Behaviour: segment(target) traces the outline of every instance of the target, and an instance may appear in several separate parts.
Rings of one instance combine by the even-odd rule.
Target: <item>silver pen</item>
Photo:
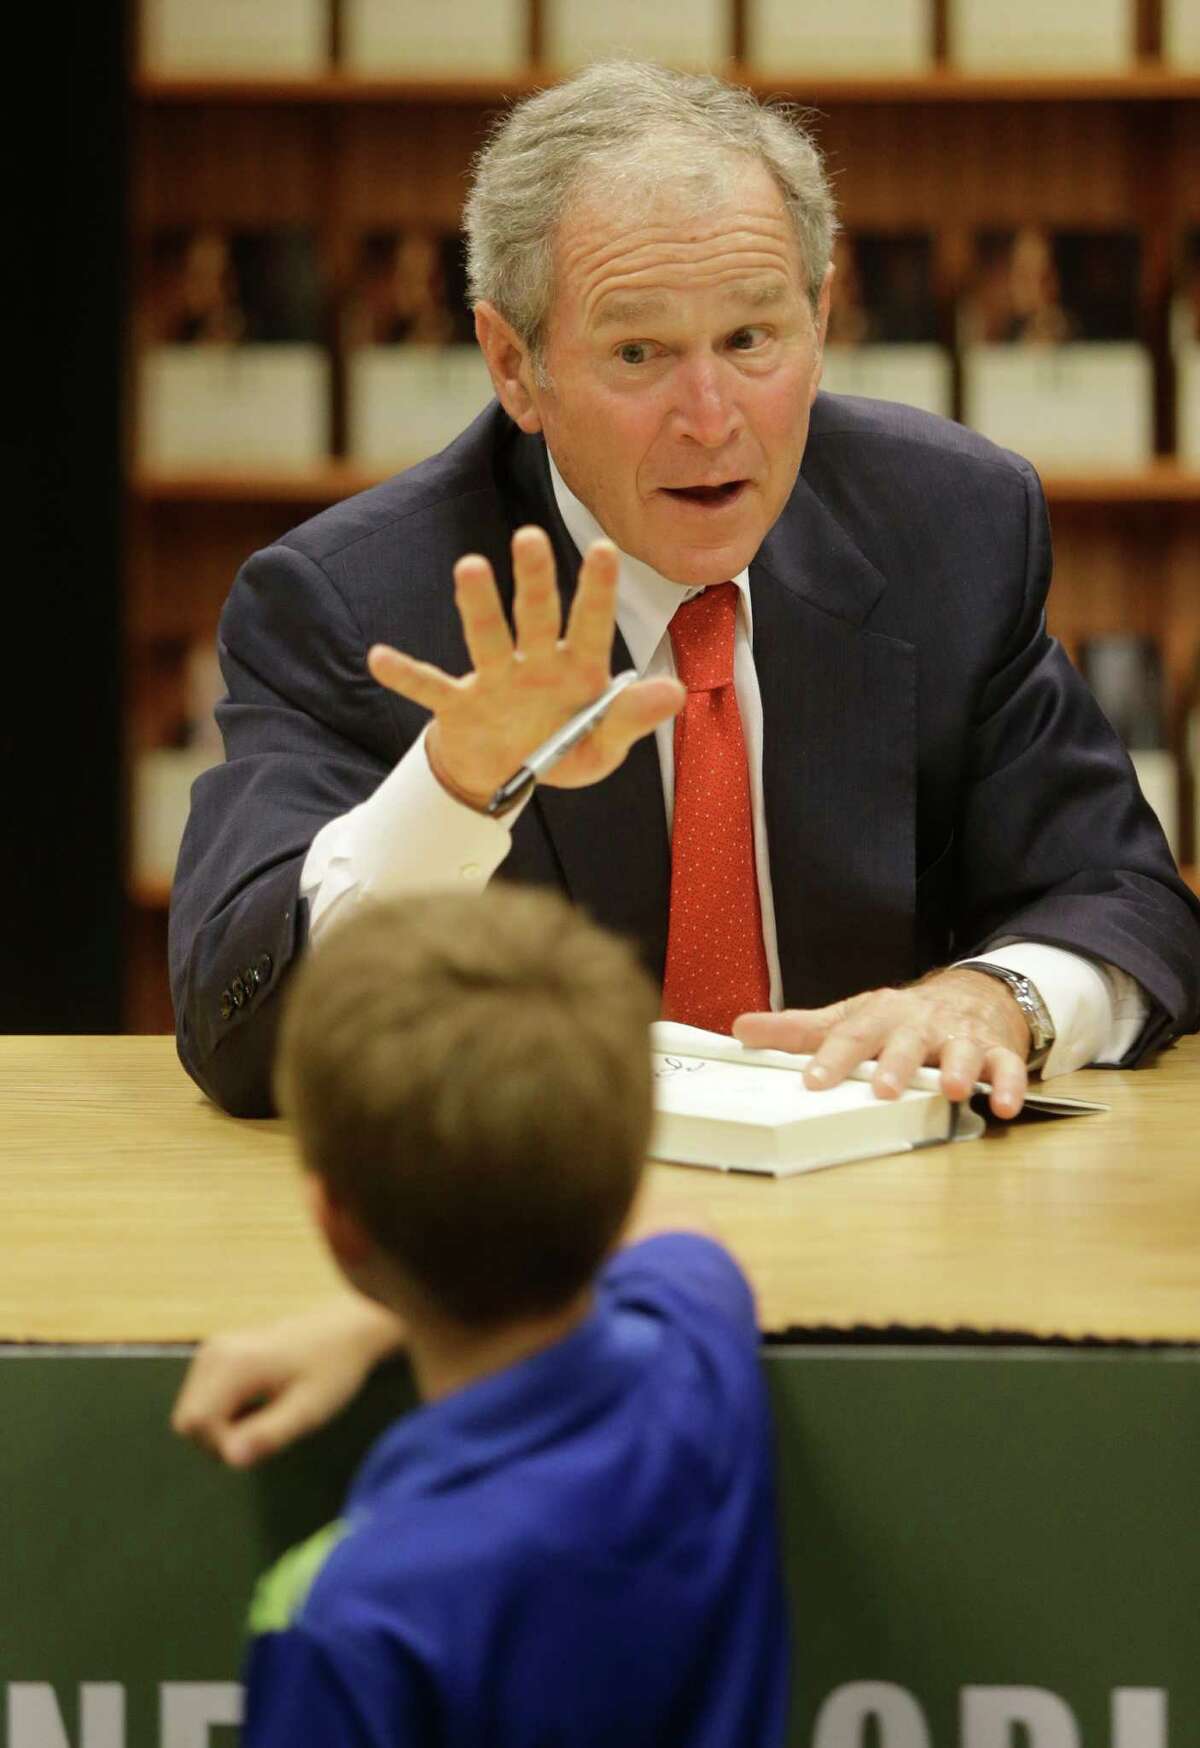
[[[487,805],[486,812],[494,817],[506,811],[524,797],[541,776],[582,740],[600,722],[619,693],[639,677],[636,670],[629,669],[615,676],[602,694],[575,714],[529,756],[519,769],[497,789]]]

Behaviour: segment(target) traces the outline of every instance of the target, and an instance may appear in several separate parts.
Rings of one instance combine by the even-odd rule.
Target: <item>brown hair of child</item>
[[[626,1219],[641,1174],[652,1114],[648,1027],[657,1010],[657,996],[631,948],[548,891],[497,885],[481,896],[436,894],[370,905],[336,926],[299,966],[289,995],[274,1072],[279,1108],[295,1125],[304,1162],[439,1312],[469,1327],[493,1326],[558,1310],[586,1287]]]

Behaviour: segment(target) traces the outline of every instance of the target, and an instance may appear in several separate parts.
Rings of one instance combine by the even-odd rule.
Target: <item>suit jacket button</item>
[[[242,975],[248,999],[252,996],[258,985],[257,973],[254,967],[250,966],[245,969]]]
[[[234,1004],[239,1010],[245,1004],[247,997],[247,992],[241,976],[235,976],[231,982],[230,988]]]
[[[230,990],[227,988],[221,992],[220,1003],[220,1015],[223,1020],[229,1020],[235,1011],[233,998]]]
[[[273,961],[269,953],[264,952],[257,957],[254,968],[256,983],[260,988],[270,981],[273,970]]]

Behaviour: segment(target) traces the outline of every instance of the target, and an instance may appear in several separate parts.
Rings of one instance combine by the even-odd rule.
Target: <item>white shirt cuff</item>
[[[1013,941],[974,957],[1025,974],[1038,987],[1056,1029],[1056,1040],[1040,1072],[1043,1081],[1088,1065],[1115,1064],[1125,1055],[1144,1026],[1149,1013],[1149,999],[1136,980],[1124,971],[1061,948],[1040,943]]]
[[[430,769],[423,733],[368,800],[324,825],[312,841],[302,871],[300,892],[310,903],[310,940],[317,941],[334,916],[366,899],[385,899],[438,890],[482,892],[512,846],[509,826],[521,810],[515,808],[502,823],[458,801],[444,789]]]

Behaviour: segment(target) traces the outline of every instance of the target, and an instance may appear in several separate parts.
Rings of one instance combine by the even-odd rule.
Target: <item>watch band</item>
[[[1008,985],[1029,1026],[1031,1040],[1026,1065],[1030,1072],[1037,1070],[1044,1064],[1056,1039],[1056,1029],[1048,1009],[1035,984],[1024,974],[988,961],[969,960],[958,963],[957,969],[972,969],[990,976]]]

